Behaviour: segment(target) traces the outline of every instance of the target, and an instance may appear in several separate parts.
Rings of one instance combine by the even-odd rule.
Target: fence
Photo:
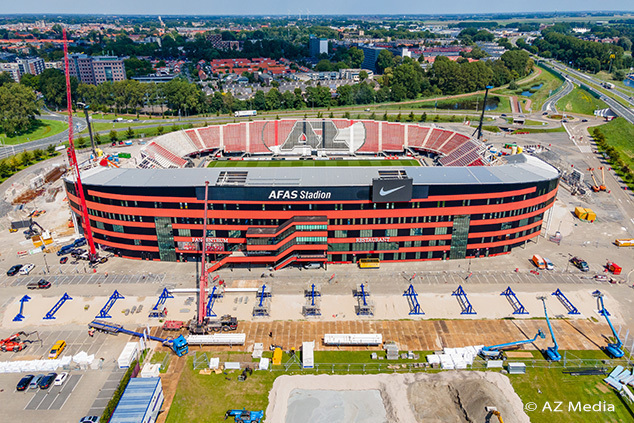
[[[311,374],[322,373],[362,373],[389,373],[432,372],[445,371],[439,367],[434,367],[425,362],[397,363],[384,362],[374,363],[315,363],[313,368],[303,368],[299,362],[290,362],[280,366],[270,367],[270,372],[299,373]],[[561,362],[553,362],[545,360],[529,359],[512,359],[505,362],[523,362],[527,368],[552,369],[599,369],[604,368],[609,370],[619,365],[625,365],[630,366],[634,365],[634,361],[627,359],[614,360],[610,359],[587,359],[579,358],[565,351]],[[468,365],[466,370],[487,370],[487,361],[477,358],[472,365]]]

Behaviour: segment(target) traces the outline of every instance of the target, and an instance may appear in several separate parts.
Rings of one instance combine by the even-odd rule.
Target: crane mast
[[[204,214],[202,246],[202,257],[201,272],[199,284],[200,291],[199,295],[198,314],[197,323],[199,327],[203,325],[206,314],[206,308],[205,301],[206,303],[207,282],[206,249],[208,211],[208,191],[209,181],[205,181],[205,191]]]
[[[73,127],[72,104],[69,67],[66,28],[63,28],[63,48],[64,54],[65,74],[67,97],[69,145],[68,154],[70,164],[74,171],[76,179],[76,190],[81,202],[82,221],[84,230],[84,235],[89,247],[89,253],[91,261],[97,256],[93,237],[82,183],[80,173],[79,166],[76,155],[73,137],[74,136]]]

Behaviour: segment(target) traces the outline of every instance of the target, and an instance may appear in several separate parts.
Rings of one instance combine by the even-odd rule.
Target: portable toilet
[[[272,364],[275,365],[281,365],[282,357],[282,349],[278,347],[276,348],[275,349],[273,355]]]

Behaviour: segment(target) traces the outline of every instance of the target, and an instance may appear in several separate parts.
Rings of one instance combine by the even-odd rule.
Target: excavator
[[[492,415],[497,417],[499,423],[504,423],[503,418],[502,420],[501,414],[497,409],[496,407],[489,406],[485,406],[485,411],[487,411],[486,421],[487,423],[491,423],[491,419]]]

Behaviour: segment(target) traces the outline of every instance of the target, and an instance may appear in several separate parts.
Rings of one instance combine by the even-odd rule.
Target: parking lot
[[[6,360],[14,357],[22,359],[47,359],[49,350],[57,340],[65,340],[67,345],[61,355],[64,356],[75,355],[81,351],[85,352],[89,355],[94,354],[97,361],[100,357],[99,354],[104,343],[106,337],[89,337],[87,330],[76,330],[48,330],[31,335],[28,339],[34,341],[26,349],[11,356],[4,356],[0,355],[0,360]]]
[[[22,360],[45,359],[51,346],[59,339],[66,340],[67,346],[60,356],[74,355],[81,351],[95,355],[95,365],[86,369],[81,369],[73,362],[68,369],[58,368],[56,372],[68,371],[71,375],[62,386],[51,386],[48,390],[32,389],[22,392],[16,391],[16,384],[27,373],[10,373],[0,374],[0,403],[2,403],[2,417],[0,421],[20,421],[26,423],[41,423],[44,409],[47,423],[62,423],[75,422],[85,415],[100,415],[111,397],[125,371],[117,367],[116,360],[126,342],[131,341],[129,336],[109,336],[102,334],[90,337],[87,330],[74,328],[67,330],[42,330],[27,339],[35,340],[39,338],[41,342],[33,342],[24,350],[18,353],[0,353],[0,360]]]
[[[29,389],[26,393],[27,395],[32,394],[34,395],[24,409],[27,410],[60,410],[64,405],[75,388],[84,375],[82,374],[72,374],[62,386],[53,386],[46,390],[35,390]]]
[[[43,278],[51,282],[52,286],[69,285],[111,284],[159,284],[163,282],[166,274],[119,274],[97,273],[69,273],[65,274],[17,276],[10,277],[5,275],[0,279],[0,286],[9,287],[25,286],[31,282],[36,282]]]

